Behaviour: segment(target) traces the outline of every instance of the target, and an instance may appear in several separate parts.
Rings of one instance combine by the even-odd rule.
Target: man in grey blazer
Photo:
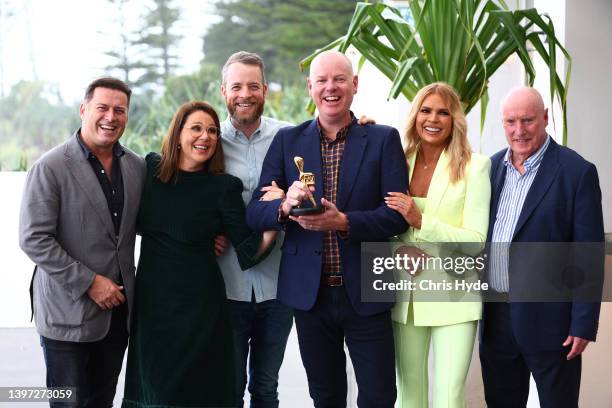
[[[95,80],[88,86],[80,111],[82,126],[64,143],[47,152],[32,167],[27,176],[20,214],[20,246],[36,265],[32,282],[33,312],[47,367],[47,387],[75,387],[77,399],[72,406],[87,407],[111,407],[128,338],[129,316],[133,304],[135,224],[145,173],[145,163],[140,157],[120,145],[118,141],[126,127],[131,89],[120,80],[107,77]]]

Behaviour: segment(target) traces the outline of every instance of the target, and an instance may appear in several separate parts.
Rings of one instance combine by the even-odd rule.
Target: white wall
[[[30,321],[29,284],[34,265],[20,249],[18,243],[18,222],[19,208],[26,172],[0,172],[0,190],[3,196],[0,202],[0,242],[2,265],[0,271],[0,328],[11,327],[32,327],[33,325]]]
[[[573,59],[571,83],[568,99],[568,145],[597,166],[602,191],[605,231],[612,232],[612,184],[609,180],[612,175],[612,132],[607,121],[610,115],[612,92],[612,2],[608,0],[567,0],[565,10],[565,40],[566,46]],[[604,303],[602,308],[598,338],[597,342],[591,345],[584,356],[581,395],[581,406],[592,407],[612,407],[612,391],[609,387],[612,363],[612,303]],[[608,272],[612,267],[612,256],[607,256]]]
[[[588,0],[584,1],[570,0],[566,2],[566,46],[573,58],[571,84],[568,96],[568,145],[595,164],[598,170],[602,189],[605,226],[605,231],[612,232],[612,184],[609,180],[612,175],[612,131],[607,121],[611,116],[610,112],[612,97],[612,0]]]

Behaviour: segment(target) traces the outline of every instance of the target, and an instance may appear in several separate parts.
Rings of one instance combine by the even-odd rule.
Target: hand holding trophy
[[[303,183],[310,187],[315,185],[315,175],[310,172],[304,172],[304,162],[303,158],[299,156],[294,156],[294,162],[299,172],[299,180]],[[310,202],[312,203],[312,207],[302,208],[301,209],[301,205],[291,209],[290,214],[296,216],[305,215],[316,214],[320,213],[324,211],[323,207],[317,205],[316,201],[312,195],[309,195]]]

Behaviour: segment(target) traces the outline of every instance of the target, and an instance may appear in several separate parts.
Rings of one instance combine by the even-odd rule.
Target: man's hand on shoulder
[[[359,119],[358,120],[358,124],[362,126],[371,124],[372,125],[376,124],[376,121],[372,118],[369,117],[365,115],[361,115]]]
[[[87,292],[89,296],[101,309],[106,310],[111,309],[124,303],[126,299],[122,292],[123,286],[119,286],[109,279],[101,275],[97,274],[96,275],[93,282]]]

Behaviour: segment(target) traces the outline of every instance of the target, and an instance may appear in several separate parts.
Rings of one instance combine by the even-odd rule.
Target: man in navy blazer
[[[596,168],[571,149],[559,145],[545,132],[549,117],[541,96],[534,88],[522,87],[513,90],[506,96],[502,104],[503,125],[509,147],[492,156],[492,196],[488,240],[494,244],[499,242],[551,242],[603,242],[603,220],[599,182]],[[511,252],[499,266],[491,269],[489,278],[493,289],[502,293],[509,293],[509,302],[485,303],[481,331],[480,354],[486,402],[489,408],[510,407],[526,407],[529,391],[529,377],[531,372],[537,385],[541,407],[578,407],[581,366],[581,355],[590,341],[595,341],[598,324],[600,304],[597,299],[571,302],[512,302],[514,283],[522,261]],[[556,272],[561,280],[562,271],[542,271],[552,277]],[[519,286],[526,287],[523,281]]]
[[[408,229],[401,215],[386,207],[384,199],[388,191],[404,191],[407,187],[407,168],[398,132],[394,128],[378,125],[358,126],[350,108],[358,83],[349,60],[341,52],[329,51],[316,56],[311,65],[307,88],[319,111],[318,118],[295,127],[280,130],[272,143],[262,166],[260,185],[247,208],[247,222],[255,230],[286,229],[278,282],[278,299],[295,309],[295,319],[301,354],[308,378],[310,394],[316,407],[345,407],[347,390],[345,340],[351,356],[359,389],[358,402],[359,407],[393,407],[396,398],[393,337],[389,303],[361,302],[360,250],[362,241],[384,241]],[[260,187],[270,185],[273,180],[286,192],[285,200],[261,201]],[[291,209],[310,202],[310,196],[326,209],[322,214],[297,216],[289,215]],[[314,189],[299,181],[299,173],[294,160],[295,155],[303,158],[305,172],[315,173]]]

